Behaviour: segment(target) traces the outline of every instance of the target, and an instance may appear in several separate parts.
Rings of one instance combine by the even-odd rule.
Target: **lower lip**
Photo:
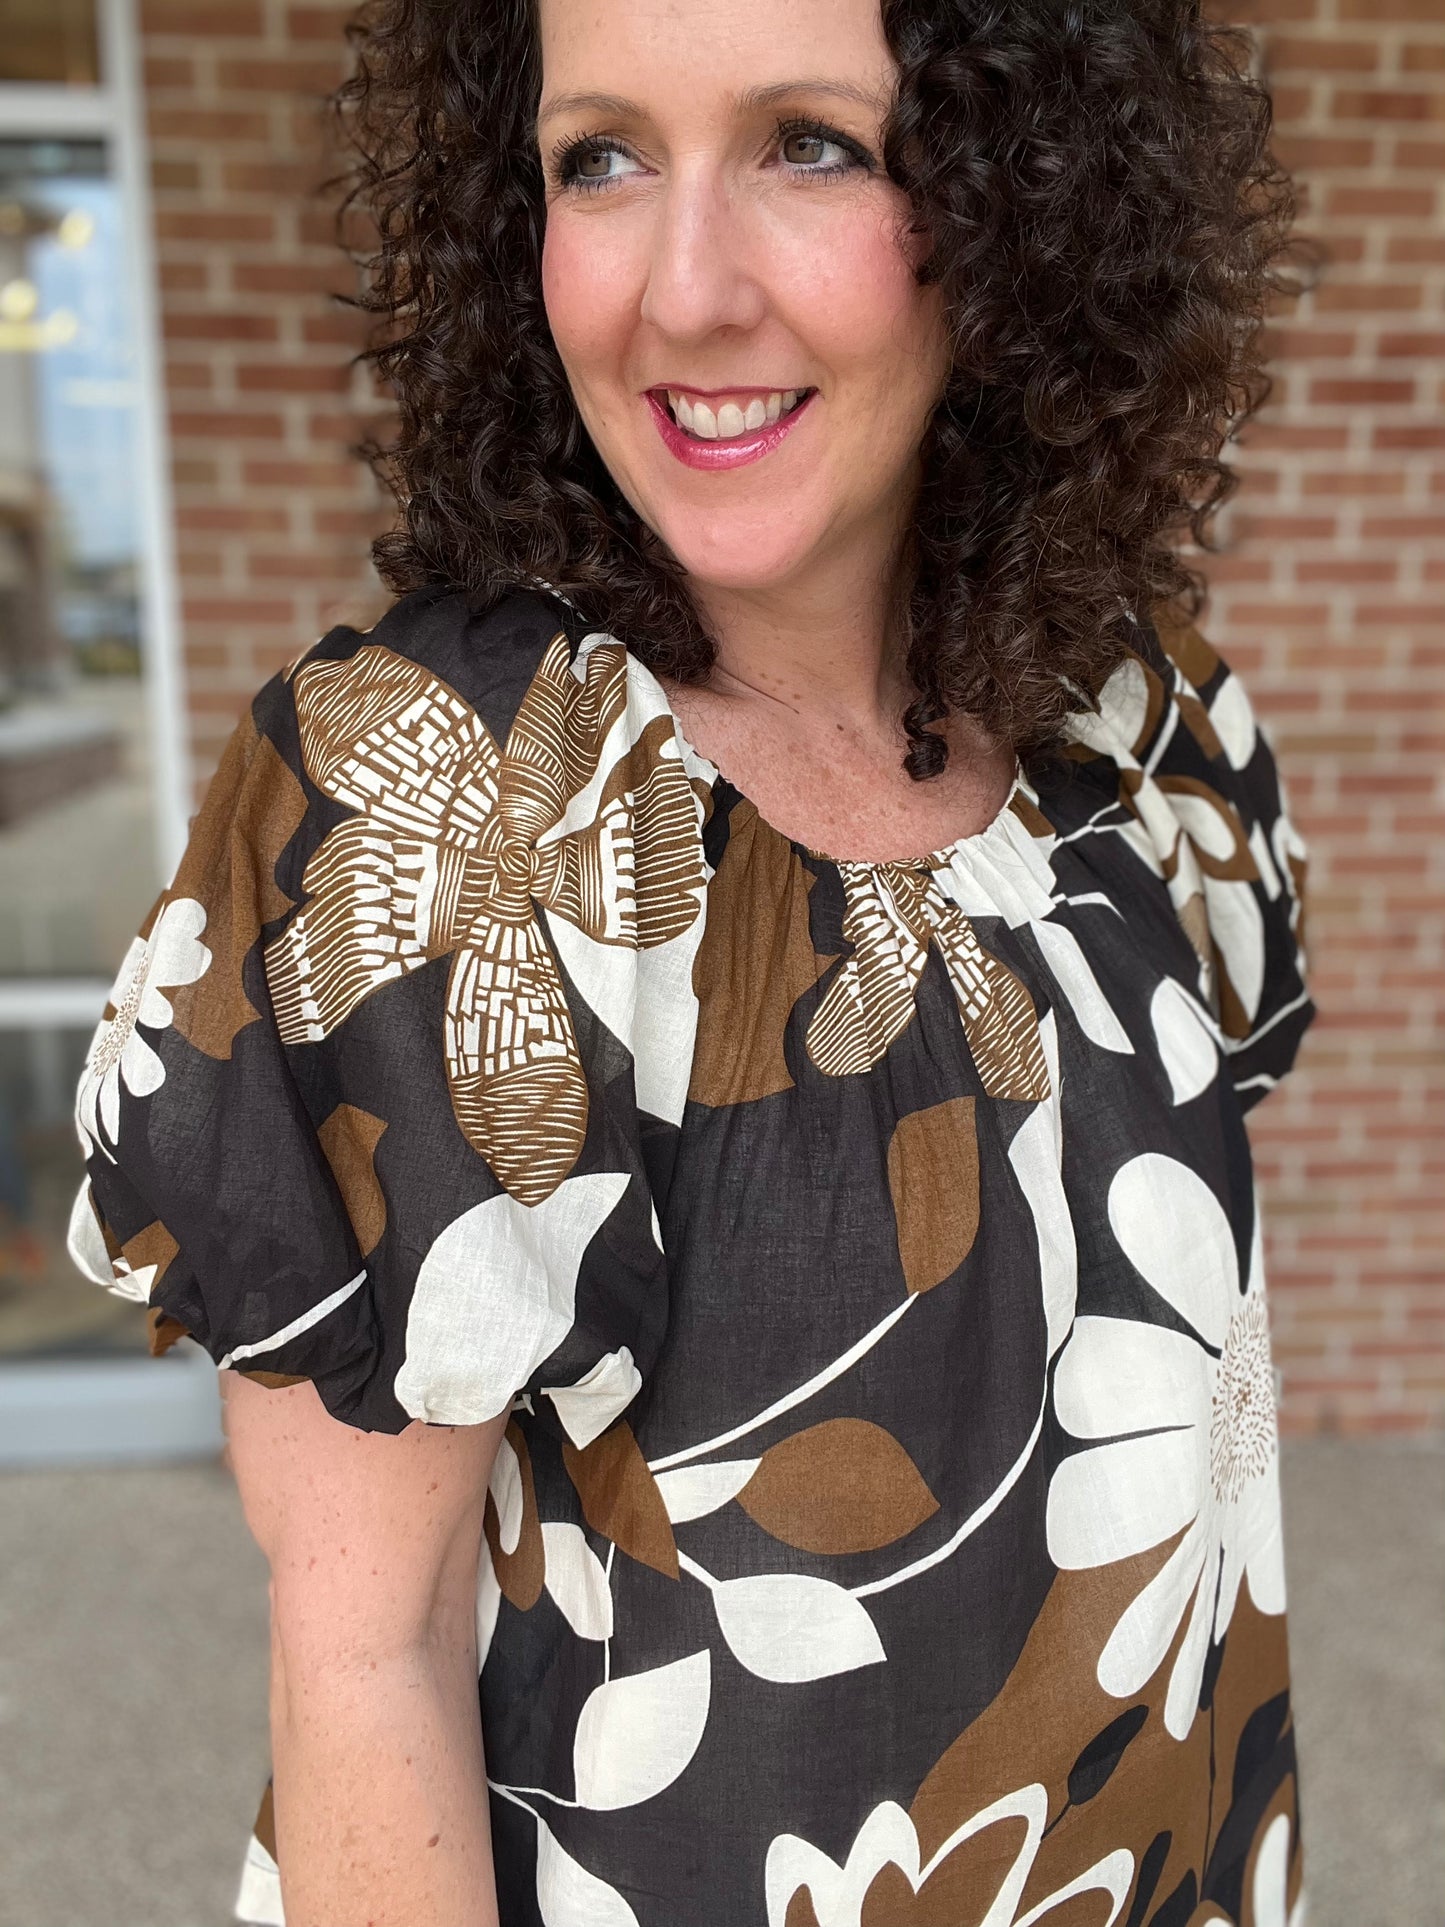
[[[659,432],[668,449],[679,461],[694,469],[714,471],[737,468],[758,460],[773,451],[791,431],[810,405],[815,395],[809,394],[786,415],[754,432],[722,440],[704,440],[686,433],[674,420],[665,403],[650,391],[645,395]]]

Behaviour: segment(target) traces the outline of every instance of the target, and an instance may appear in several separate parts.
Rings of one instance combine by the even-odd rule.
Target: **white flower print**
[[[986,1828],[1023,1819],[1026,1829],[1016,1855],[977,1927],[1033,1927],[1083,1893],[1103,1892],[1112,1903],[1107,1914],[1097,1915],[1101,1927],[1112,1927],[1126,1901],[1134,1873],[1133,1855],[1123,1848],[1108,1855],[1024,1912],[1019,1908],[1044,1835],[1048,1806],[1046,1789],[1037,1783],[1006,1796],[958,1826],[924,1864],[920,1845],[913,1821],[899,1804],[886,1800],[873,1809],[860,1829],[843,1867],[806,1841],[790,1834],[776,1836],[769,1847],[765,1872],[768,1927],[785,1927],[791,1900],[800,1889],[807,1888],[818,1927],[859,1927],[870,1890],[887,1867],[897,1867],[916,1895],[954,1850]]]
[[[199,940],[208,916],[199,901],[182,897],[164,904],[148,937],[133,940],[111,992],[108,1015],[98,1025],[88,1053],[77,1096],[77,1121],[87,1155],[92,1144],[115,1143],[119,1129],[121,1083],[134,1096],[150,1096],[163,1085],[165,1073],[161,1058],[136,1028],[138,1024],[154,1031],[170,1027],[174,1011],[164,991],[196,983],[212,964],[211,951]]]
[[[1176,1159],[1150,1152],[1131,1160],[1117,1173],[1108,1193],[1109,1223],[1126,1257],[1190,1329],[1186,1332],[1125,1318],[1080,1316],[1061,1356],[1055,1383],[1056,1412],[1067,1433],[1092,1443],[1060,1464],[1050,1483],[1046,1520],[1050,1555],[1061,1570],[1096,1567],[1138,1554],[1182,1534],[1165,1563],[1121,1616],[1099,1658],[1097,1676],[1104,1689],[1120,1699],[1137,1693],[1160,1666],[1186,1613],[1189,1620],[1165,1697],[1165,1726],[1178,1739],[1187,1735],[1197,1709],[1208,1645],[1227,1630],[1243,1577],[1258,1611],[1277,1615],[1285,1609],[1274,1388],[1257,1212],[1248,1286],[1241,1296],[1230,1220],[1203,1180]]]

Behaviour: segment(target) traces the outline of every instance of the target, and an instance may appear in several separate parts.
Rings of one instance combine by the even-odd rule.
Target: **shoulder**
[[[504,741],[526,693],[551,653],[565,662],[574,658],[588,626],[573,605],[548,589],[502,589],[484,598],[442,586],[420,588],[396,600],[369,630],[342,623],[329,631],[269,682],[257,695],[250,714],[258,731],[285,738],[293,712],[320,689],[364,683],[432,692],[445,706],[473,711],[498,742]]]

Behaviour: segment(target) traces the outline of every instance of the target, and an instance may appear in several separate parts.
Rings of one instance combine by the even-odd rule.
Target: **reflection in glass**
[[[95,0],[0,0],[0,81],[80,85],[96,85],[99,77]]]
[[[0,1359],[51,1357],[102,1352],[143,1355],[147,1352],[147,1322],[137,1305],[113,1295],[79,1275],[65,1248],[70,1210],[82,1173],[70,1109],[90,1033],[46,1029],[0,1031]]]
[[[158,886],[138,608],[136,488],[136,388],[119,201],[102,145],[92,142],[0,141],[0,977],[111,976]]]

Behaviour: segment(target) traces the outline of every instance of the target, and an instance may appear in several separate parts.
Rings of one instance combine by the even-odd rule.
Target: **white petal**
[[[160,1088],[165,1080],[165,1071],[161,1059],[146,1041],[134,1030],[123,1045],[119,1060],[119,1072],[128,1090],[136,1096],[149,1096]]]
[[[612,1887],[586,1870],[563,1849],[543,1819],[537,1814],[536,1882],[538,1905],[545,1927],[638,1927],[637,1916],[624,1898]]]
[[[1046,1519],[1048,1554],[1060,1569],[1077,1570],[1109,1564],[1159,1545],[1194,1519],[1200,1508],[1205,1470],[1200,1442],[1193,1428],[1091,1447],[1062,1461],[1049,1486]]]
[[[1098,1047],[1122,1054],[1133,1054],[1133,1045],[1110,1005],[1073,932],[1055,920],[1040,920],[1031,925],[1047,965],[1083,1033]]]
[[[1170,1083],[1174,1105],[1181,1105],[1200,1095],[1216,1080],[1220,1059],[1218,1046],[1208,1027],[1201,1007],[1173,978],[1165,977],[1158,984],[1151,1000],[1150,1015],[1157,1049]]]
[[[1222,1206],[1198,1174],[1178,1160],[1152,1151],[1130,1160],[1116,1175],[1109,1189],[1108,1214],[1112,1230],[1126,1256],[1156,1291],[1211,1345],[1222,1349],[1231,1316],[1239,1301],[1238,1263],[1230,1225]]]
[[[1031,1212],[1038,1243],[1040,1274],[1049,1353],[1052,1357],[1068,1333],[1075,1309],[1077,1288],[1077,1251],[1073,1221],[1060,1174],[1055,1129],[1056,1101],[1037,1103],[1009,1144],[1009,1160]]]
[[[584,1449],[620,1415],[641,1387],[642,1379],[629,1348],[624,1345],[600,1358],[588,1372],[571,1386],[541,1387],[542,1394],[551,1399],[570,1438],[579,1449]]]
[[[1115,1698],[1128,1698],[1139,1692],[1163,1663],[1188,1604],[1197,1593],[1209,1543],[1207,1525],[1197,1520],[1166,1560],[1165,1564],[1130,1604],[1117,1623],[1099,1658],[1097,1674],[1100,1686]]]
[[[195,899],[180,898],[164,906],[151,937],[145,984],[138,1007],[139,1020],[152,1028],[163,1028],[172,1022],[172,1007],[160,992],[199,981],[211,964],[212,952],[198,940],[207,922],[205,908]]]
[[[1213,1618],[1213,1600],[1218,1561],[1217,1547],[1210,1546],[1207,1553],[1200,1585],[1196,1593],[1186,1634],[1175,1660],[1166,1697],[1164,1719],[1166,1729],[1176,1740],[1186,1738],[1197,1714]]]
[[[1222,864],[1228,864],[1238,848],[1234,827],[1218,806],[1203,796],[1186,791],[1170,791],[1168,795],[1171,808],[1196,848],[1205,855]]]
[[[1248,1486],[1235,1507],[1235,1521],[1251,1600],[1258,1612],[1275,1617],[1286,1609],[1286,1577],[1279,1488],[1279,1462],[1275,1455],[1267,1472]]]
[[[436,1423],[479,1423],[498,1415],[573,1327],[577,1273],[586,1249],[627,1188],[627,1173],[607,1172],[569,1178],[539,1205],[526,1206],[504,1192],[464,1212],[436,1238],[422,1263],[408,1313],[405,1361],[395,1379],[395,1396],[410,1416]]]
[[[542,1522],[541,1530],[545,1552],[545,1582],[547,1590],[577,1636],[595,1640],[609,1639],[613,1631],[613,1603],[605,1570],[580,1527],[571,1522]]]
[[[517,1550],[524,1518],[525,1498],[519,1459],[510,1441],[504,1436],[499,1442],[489,1481],[489,1487],[498,1515],[499,1540],[502,1552],[510,1556]]]
[[[732,1500],[747,1483],[761,1461],[756,1458],[679,1467],[655,1476],[671,1523],[678,1524],[710,1514]]]
[[[1243,683],[1231,673],[1221,685],[1209,706],[1210,719],[1220,739],[1232,769],[1243,770],[1252,759],[1256,744],[1257,726],[1251,705]]]
[[[481,1545],[478,1570],[476,1613],[477,1661],[479,1674],[485,1664],[494,1633],[502,1596],[492,1560],[490,1548],[484,1536]]]
[[[1272,1820],[1257,1850],[1251,1890],[1255,1927],[1290,1927],[1287,1918],[1287,1891],[1291,1828],[1288,1814],[1280,1813]]]
[[[67,1239],[67,1248],[73,1262],[86,1278],[108,1290],[115,1291],[117,1281],[94,1208],[90,1184],[85,1180],[77,1193],[71,1209]]]
[[[1208,1425],[1217,1366],[1209,1354],[1192,1338],[1160,1326],[1111,1317],[1080,1316],[1059,1363],[1055,1385],[1055,1406],[1061,1424],[1076,1438],[1100,1439],[1169,1427]]]
[[[776,1835],[769,1845],[765,1865],[765,1888],[768,1927],[785,1927],[789,1903],[800,1889],[807,1888],[820,1927],[857,1927],[862,1900],[881,1868],[891,1864],[902,1869],[915,1893],[921,1880],[919,1845],[913,1822],[897,1802],[883,1801],[869,1813],[859,1830],[843,1868],[807,1841],[792,1834]]]
[[[1251,882],[1242,880],[1228,881],[1205,875],[1203,884],[1209,928],[1221,953],[1231,983],[1250,1022],[1257,1016],[1262,993],[1265,965],[1265,937],[1262,913]]]
[[[717,1582],[712,1590],[719,1626],[730,1649],[743,1666],[763,1679],[789,1683],[825,1677],[884,1660],[886,1656],[870,1616],[860,1602],[838,1584],[804,1574],[766,1574]]]
[[[638,1674],[614,1677],[595,1688],[585,1703],[578,1721],[574,1746],[576,1798],[583,1807],[608,1810],[631,1806],[654,1797],[681,1776],[698,1748],[706,1723],[710,1700],[710,1654],[706,1649],[676,1661]]]
[[[1017,1927],[1032,1927],[1077,1895],[1099,1891],[1107,1893],[1113,1903],[1110,1913],[1100,1921],[1100,1927],[1111,1927],[1124,1905],[1133,1882],[1135,1861],[1129,1849],[1120,1848],[1103,1858],[1085,1872],[1076,1877],[1017,1920]]]

